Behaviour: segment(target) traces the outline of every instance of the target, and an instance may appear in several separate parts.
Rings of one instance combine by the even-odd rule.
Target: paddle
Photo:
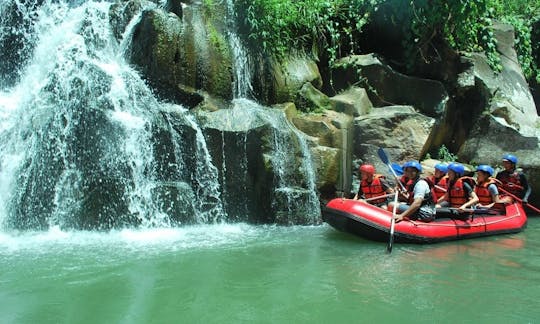
[[[392,196],[395,194],[393,193],[389,194],[387,194],[375,197],[367,198],[369,199],[364,199],[365,202],[371,201]]]
[[[497,188],[499,189],[506,194],[510,196],[514,199],[520,202],[521,203],[523,203],[523,200],[512,194],[506,190],[501,187]],[[523,204],[525,205],[534,211],[538,213],[540,213],[540,209],[539,209],[532,205],[527,202],[527,203]]]
[[[403,184],[400,182],[398,177],[395,171],[390,162],[386,153],[383,148],[379,148],[377,152],[379,157],[384,164],[386,164],[391,171],[396,180],[396,181],[400,187],[401,187],[402,191],[406,192],[406,190]]]
[[[397,209],[398,201],[398,194],[396,193],[394,196],[394,201],[392,214],[390,230],[390,234],[389,241],[387,247],[387,252],[390,253],[392,252],[392,248],[394,239],[395,219]],[[397,191],[397,187],[396,190]]]
[[[492,209],[485,209],[481,208],[477,209],[468,208],[464,209],[460,209],[452,207],[439,207],[441,208],[436,208],[436,213],[439,214],[449,214],[453,215],[461,213],[468,214],[485,214],[496,215],[501,213],[497,211]]]
[[[395,219],[396,214],[397,210],[398,200],[398,195],[396,194],[394,198],[393,210],[392,214],[390,230],[390,234],[389,241],[387,247],[387,252],[390,253],[392,252],[392,247],[394,239]],[[407,191],[401,182],[400,182],[398,177],[390,162],[388,157],[386,153],[383,148],[379,148],[377,152],[379,157],[384,164],[386,164],[391,171],[397,183],[405,193]]]

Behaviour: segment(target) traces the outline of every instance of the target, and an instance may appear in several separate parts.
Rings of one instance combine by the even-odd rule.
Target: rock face
[[[513,48],[514,37],[512,28],[507,25],[497,24],[495,28],[498,41],[498,49],[501,54],[502,72],[495,75],[487,65],[484,57],[478,54],[472,56],[472,66],[469,73],[474,76],[477,92],[483,96],[486,104],[484,113],[475,120],[458,154],[462,160],[477,164],[485,163],[495,165],[501,165],[501,158],[504,153],[512,153],[518,156],[526,174],[533,176],[529,180],[533,186],[533,200],[537,202],[540,198],[537,193],[540,189],[540,180],[534,176],[540,173],[540,166],[538,154],[540,139],[540,123],[537,113],[536,107],[527,83],[517,62],[517,56]]]
[[[320,218],[319,202],[316,193],[314,170],[310,153],[304,138],[291,126],[286,117],[286,109],[292,115],[293,104],[276,108],[265,108],[246,100],[239,100],[229,109],[223,109],[213,112],[199,111],[199,122],[204,129],[209,150],[215,165],[219,167],[219,176],[225,210],[231,220],[259,223],[302,224],[313,224],[318,222]]]
[[[304,105],[298,103],[296,99],[303,99],[299,94],[299,90],[309,85],[313,89],[320,89],[322,86],[322,80],[319,69],[315,61],[311,58],[300,55],[293,55],[280,61],[273,58],[268,58],[264,59],[259,57],[255,64],[255,74],[258,75],[253,81],[254,94],[257,99],[264,104],[269,105],[293,102],[302,109]],[[311,107],[306,108],[311,109]]]
[[[310,136],[310,150],[313,157],[313,161],[315,172],[317,176],[317,187],[320,194],[323,199],[335,197],[336,193],[347,192],[350,188],[350,176],[352,152],[352,125],[353,117],[345,114],[329,110],[322,114],[298,114],[292,117],[292,121],[295,126],[304,133]]]
[[[395,71],[389,66],[385,64],[374,54],[368,54],[366,55],[355,55],[344,58],[337,62],[333,72],[333,81],[335,89],[345,89],[357,82],[361,82],[367,90],[371,101],[376,106],[401,105],[411,105],[420,112],[431,117],[439,117],[445,112],[448,95],[442,83],[436,81],[411,77]]]
[[[36,36],[35,29],[39,8],[43,5],[44,0],[36,0],[32,1],[5,1],[0,7],[0,13],[2,17],[0,21],[0,58],[0,88],[4,88],[13,86],[19,78],[20,70],[31,56],[31,53],[34,49]]]
[[[196,107],[204,98],[205,94],[225,99],[232,99],[232,87],[233,83],[231,50],[225,35],[225,14],[221,14],[226,8],[217,6],[210,11],[204,9],[201,4],[193,3],[180,10],[178,5],[171,4],[172,12],[168,12],[162,9],[152,9],[142,12],[140,21],[134,28],[128,51],[129,60],[135,64],[159,95],[165,99],[190,107]]]

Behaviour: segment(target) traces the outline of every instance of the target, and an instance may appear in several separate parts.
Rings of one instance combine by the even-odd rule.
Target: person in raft
[[[448,176],[446,175],[448,168],[447,164],[441,163],[437,163],[434,167],[434,174],[430,176],[426,177],[426,180],[432,189],[432,194],[435,202],[446,193],[446,189],[448,178]]]
[[[409,161],[404,166],[404,174],[409,180],[406,187],[408,200],[406,203],[400,203],[397,207],[398,214],[395,217],[396,222],[403,220],[417,220],[425,222],[431,222],[435,217],[435,207],[430,188],[428,182],[419,176],[422,172],[422,167],[418,161]],[[389,204],[388,210],[393,210],[393,202]]]
[[[375,173],[375,167],[370,164],[365,164],[360,166],[359,170],[361,179],[359,189],[353,200],[361,199],[379,207],[386,208],[387,202],[387,194],[391,194],[394,192],[383,175]]]
[[[478,202],[478,198],[473,189],[474,187],[474,179],[468,177],[464,177],[465,168],[462,164],[454,162],[448,165],[448,171],[447,190],[445,194],[437,200],[437,207],[450,207],[462,210],[475,204]]]
[[[494,169],[488,165],[479,165],[476,170],[477,172],[477,184],[474,189],[475,192],[480,202],[475,207],[485,209],[490,209],[505,210],[504,204],[511,203],[512,199],[508,196],[503,198],[499,197],[498,185],[503,185],[500,181],[492,177],[494,173]]]
[[[401,175],[396,172],[396,176],[397,175],[401,176],[397,179],[397,181],[401,182],[397,184],[398,188],[406,188],[409,181],[409,180],[406,173],[405,172],[405,168],[409,165],[411,161],[406,161],[401,167]],[[406,196],[406,192],[402,191],[403,190],[398,190],[398,200],[401,202],[407,202],[408,200],[408,196]]]
[[[502,192],[506,191],[511,194],[521,199],[526,204],[531,193],[531,188],[528,184],[527,180],[525,176],[522,172],[516,170],[516,166],[518,161],[517,157],[511,154],[505,154],[502,159],[504,170],[500,172],[496,175],[496,179],[502,182]]]

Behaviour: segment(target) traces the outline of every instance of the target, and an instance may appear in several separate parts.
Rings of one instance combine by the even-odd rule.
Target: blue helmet
[[[446,164],[442,163],[436,163],[434,167],[435,169],[440,171],[444,173],[447,173],[448,167]]]
[[[452,170],[454,172],[459,176],[463,176],[465,169],[463,165],[459,163],[454,162],[447,166],[448,170]]]
[[[506,154],[504,155],[502,160],[505,161],[505,160],[510,162],[514,164],[517,164],[518,160],[517,157],[511,154]]]
[[[491,166],[487,165],[479,165],[476,170],[477,171],[481,171],[486,173],[490,175],[488,176],[492,176],[494,172],[494,170]]]
[[[416,160],[413,160],[406,162],[403,167],[406,168],[414,168],[418,170],[418,172],[422,172],[422,168],[421,164],[417,161]]]

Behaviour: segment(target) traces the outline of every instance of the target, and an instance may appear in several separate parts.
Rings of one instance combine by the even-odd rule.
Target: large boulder
[[[162,9],[145,10],[141,15],[141,19],[134,29],[127,53],[129,59],[138,69],[162,98],[190,107],[194,107],[203,101],[205,94],[229,100],[233,97],[232,53],[226,37],[224,5],[217,6],[211,10],[205,10],[199,2],[184,6],[181,12],[182,18],[173,12],[168,12]]]
[[[259,70],[255,72],[261,77],[253,79],[253,85],[254,91],[258,99],[262,102],[269,105],[296,101],[298,93],[306,84],[310,84],[314,89],[320,89],[322,86],[322,79],[317,64],[313,59],[306,56],[296,55],[292,55],[281,60],[260,58],[256,65]]]
[[[347,114],[354,117],[358,117],[369,113],[373,107],[371,102],[365,89],[356,87],[351,87],[330,98],[330,102],[333,110]]]
[[[412,77],[403,74],[396,71],[386,64],[374,54],[369,54],[365,55],[355,55],[346,57],[338,61],[333,68],[332,76],[333,86],[336,90],[346,89],[360,82],[364,88],[368,91],[369,97],[374,106],[404,105],[408,105],[412,106],[420,112],[428,116],[437,118],[442,116],[445,111],[448,99],[448,95],[446,90],[442,83],[437,81]]]
[[[350,178],[352,143],[352,126],[353,118],[346,114],[329,110],[322,114],[298,114],[290,118],[296,127],[311,138],[310,149],[315,171],[317,175],[317,187],[323,201],[324,199],[335,197],[336,191],[347,191],[350,186]]]
[[[462,145],[458,153],[461,160],[470,161],[477,164],[484,163],[496,165],[500,163],[501,156],[505,153],[511,152],[520,157],[521,165],[533,175],[529,180],[537,193],[540,188],[540,178],[535,178],[540,172],[540,162],[537,154],[540,144],[540,122],[532,95],[519,65],[516,53],[513,48],[514,40],[513,30],[511,26],[497,23],[494,27],[498,41],[498,50],[501,54],[502,72],[494,73],[489,67],[484,56],[476,53],[471,56],[472,64],[471,68],[467,73],[474,77],[478,93],[484,97],[484,112],[477,118],[473,119],[474,123]]]
[[[387,153],[394,163],[412,159],[420,159],[421,153],[434,124],[434,119],[416,112],[414,108],[410,106],[387,106],[389,107],[374,108],[370,114],[356,118],[354,121],[354,128],[353,159],[356,161],[355,168],[362,163],[373,163],[381,173],[388,173],[387,168],[379,158],[377,152],[378,148],[384,148]]]
[[[469,54],[471,64],[470,68],[461,74],[458,90],[462,92],[474,87],[476,93],[484,98],[481,102],[485,104],[483,112],[488,112],[497,117],[501,118],[525,135],[533,135],[537,134],[538,120],[536,106],[518,61],[517,55],[513,47],[514,41],[513,29],[510,25],[496,24],[494,28],[498,43],[497,49],[500,53],[502,71],[496,74],[489,66],[485,55],[478,53]]]

